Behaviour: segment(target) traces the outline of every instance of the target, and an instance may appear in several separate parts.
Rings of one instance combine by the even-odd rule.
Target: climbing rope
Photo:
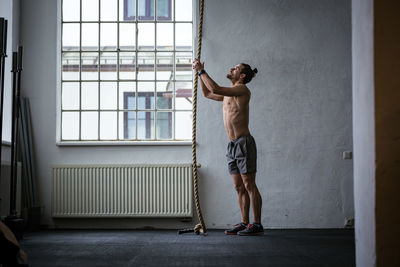
[[[193,174],[194,194],[196,209],[200,224],[197,224],[194,229],[195,234],[203,233],[206,233],[207,231],[201,210],[200,203],[198,188],[198,176],[197,167],[196,144],[196,128],[197,106],[197,94],[198,80],[199,76],[197,70],[195,74],[193,93],[193,110],[192,133],[192,164]],[[200,11],[198,29],[198,41],[197,54],[197,58],[200,62],[201,53],[202,39],[203,17],[204,5],[204,0],[200,0]]]
[[[197,234],[201,233],[206,234],[207,230],[206,228],[201,210],[200,203],[198,188],[198,179],[196,149],[196,132],[197,98],[198,77],[198,72],[196,71],[194,80],[193,95],[193,106],[192,113],[193,111],[192,130],[192,166],[193,174],[194,196],[196,209],[199,220],[200,223],[195,226],[194,229],[189,229],[179,230],[178,233],[179,234],[190,232],[194,232]],[[199,13],[200,11],[198,30],[198,36],[197,59],[200,60],[201,53],[202,37],[203,16],[204,4],[204,0],[200,0],[200,8]]]

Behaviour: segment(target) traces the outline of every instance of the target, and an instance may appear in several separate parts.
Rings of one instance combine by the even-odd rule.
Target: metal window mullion
[[[194,21],[178,21],[172,20],[176,22],[174,23],[181,24],[187,23],[191,23]],[[141,23],[154,23],[154,20],[141,20]],[[117,23],[117,21],[110,20],[108,21],[101,21],[104,23]],[[126,20],[128,21],[123,21],[123,23],[134,23],[138,20],[129,20],[131,21]],[[70,24],[77,23],[77,21],[66,21],[62,23]],[[159,20],[158,23],[171,23],[170,21],[166,20],[167,21]],[[98,23],[98,21],[84,21],[84,23]]]
[[[119,12],[119,0],[115,0],[117,1],[117,138],[119,141],[119,98],[121,97],[119,97],[120,71],[120,48],[119,50],[120,42],[119,44],[120,36],[120,31]]]
[[[194,51],[192,50],[175,50],[177,49],[169,50],[161,50],[161,51],[154,49],[150,50],[141,50],[140,52],[176,52],[182,52],[191,53]],[[61,52],[66,53],[64,52],[70,53],[87,52],[99,52],[101,51],[100,48],[96,50],[64,50]],[[137,49],[135,50],[123,50],[123,52],[133,52],[137,51]],[[111,50],[107,50],[107,52],[114,52],[118,50],[113,51]]]
[[[157,139],[157,88],[156,84],[157,78],[157,52],[154,52],[154,78],[154,137],[156,141]],[[154,25],[155,29],[154,34],[155,39],[154,46],[155,51],[157,51],[157,2],[156,0],[152,0],[150,1],[154,1]]]
[[[119,111],[127,111],[131,112],[134,111],[149,112],[153,110],[151,109],[123,109]],[[173,109],[161,109],[158,111],[163,112],[173,112],[177,110]],[[99,110],[93,109],[86,109],[82,111],[91,112],[96,112]],[[119,110],[115,109],[106,109],[103,111],[110,112],[115,112]],[[79,110],[70,109],[66,109],[63,111],[68,112],[76,112]],[[178,110],[178,111],[183,112],[189,112],[193,110],[187,109]]]
[[[103,82],[119,82],[117,81],[126,82],[136,82],[134,81],[143,82],[150,82],[153,80],[139,80],[131,79],[113,80],[81,80],[77,79],[79,80],[64,80],[62,81],[68,83],[77,82],[81,82],[79,81],[86,82],[94,82],[98,81]],[[192,82],[192,80],[158,80],[158,82]]]
[[[99,12],[98,26],[99,30],[97,31],[99,32],[98,39],[98,135],[97,140],[101,141],[100,136],[100,129],[101,125],[100,120],[100,99],[101,95],[100,86],[100,76],[101,56],[100,46],[101,34],[101,0],[97,0],[99,1],[99,9],[98,14]]]
[[[138,140],[138,73],[138,47],[138,0],[136,0],[135,7],[135,37],[135,49],[136,49],[135,53],[135,57],[136,65],[135,64],[136,72],[136,76],[135,97],[135,103],[136,101],[135,107],[136,111],[135,112],[135,136],[135,140]]]
[[[82,85],[81,87],[82,81],[81,83],[82,79],[82,54],[83,53],[79,52],[79,89],[80,93],[79,106],[79,131],[78,140],[82,140],[82,111],[81,113],[82,107],[82,100],[81,102],[82,96]],[[80,3],[80,23],[79,21],[80,27],[80,50],[82,50],[82,1],[84,0],[81,0]]]
[[[172,102],[173,108],[173,135],[172,133],[173,140],[176,140],[176,109],[175,111],[176,105],[176,85],[175,87],[176,81],[176,43],[175,39],[176,21],[176,1],[174,0],[170,0],[173,1],[173,51],[174,49],[173,56],[173,82],[173,100],[172,98],[173,104]]]

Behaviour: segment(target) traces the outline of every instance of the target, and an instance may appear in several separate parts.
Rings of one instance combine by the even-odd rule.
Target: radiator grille
[[[97,166],[53,166],[52,171],[52,217],[192,217],[192,169],[190,164],[183,165],[143,165]]]

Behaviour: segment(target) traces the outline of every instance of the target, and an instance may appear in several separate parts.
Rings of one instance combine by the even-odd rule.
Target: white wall
[[[354,131],[353,135],[354,147],[354,187],[355,217],[356,259],[357,266],[375,266],[376,259],[375,240],[375,150],[374,91],[373,26],[373,0],[356,0],[352,2],[352,18],[353,26],[352,30],[353,36],[352,44],[353,58],[353,127]]]
[[[263,198],[263,225],[269,228],[320,228],[343,227],[346,218],[353,218],[353,206],[352,161],[342,160],[342,152],[352,148],[351,129],[351,33],[350,2],[345,0],[335,1],[238,1],[215,1],[206,1],[204,27],[203,55],[208,73],[221,85],[228,85],[225,75],[230,67],[243,61],[259,69],[259,75],[248,85],[252,91],[250,127],[258,146],[259,165],[257,181]],[[52,164],[153,163],[186,163],[191,161],[191,148],[187,146],[146,146],[56,147],[56,129],[57,49],[57,2],[52,0],[23,0],[21,7],[21,40],[25,50],[25,65],[23,79],[23,95],[30,98],[31,104],[35,154],[38,164],[39,189],[40,201],[45,207],[43,223],[53,225],[50,215],[50,168]],[[228,140],[223,127],[220,103],[212,102],[200,97],[198,111],[198,160],[202,165],[200,172],[200,198],[205,219],[209,228],[223,228],[240,220],[239,210],[231,179],[226,170],[225,151]],[[176,219],[161,220],[135,219],[131,220],[76,220],[56,222],[60,225],[71,227],[137,227],[148,226],[168,228],[189,227],[194,223],[181,223]]]

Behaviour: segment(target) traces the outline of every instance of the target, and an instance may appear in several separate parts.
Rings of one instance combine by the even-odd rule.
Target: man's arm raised
[[[216,101],[223,101],[224,96],[213,94],[211,91],[205,84],[202,80],[200,75],[199,79],[200,81],[202,92],[205,97]],[[193,62],[193,69],[194,69],[199,72],[204,69],[204,62],[202,63],[197,59],[196,58]]]
[[[199,78],[201,85],[202,92],[205,97],[216,101],[223,101],[224,96],[211,93],[211,91],[210,91],[202,80],[200,76]]]
[[[207,73],[205,73],[200,76],[201,80],[213,94],[223,96],[238,96],[248,94],[249,92],[248,88],[244,85],[242,84],[236,85],[232,87],[222,87],[220,86],[214,81],[212,79]]]

